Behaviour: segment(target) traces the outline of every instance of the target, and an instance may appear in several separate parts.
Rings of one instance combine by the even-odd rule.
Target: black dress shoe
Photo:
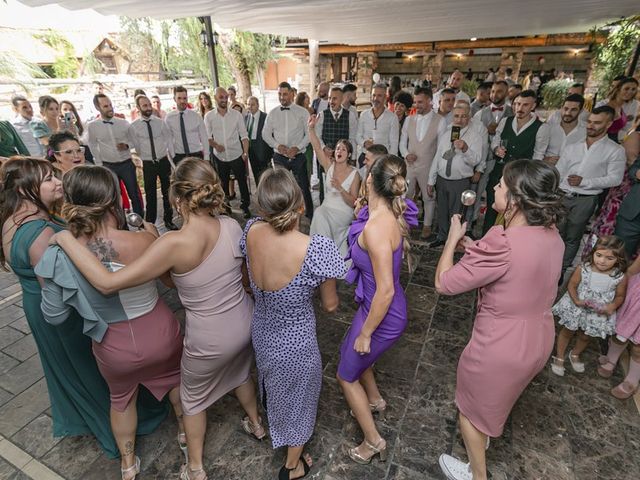
[[[165,220],[164,223],[166,229],[171,231],[178,230],[179,230],[179,227],[175,225],[172,221],[173,220]]]
[[[443,240],[436,240],[429,243],[428,242],[428,247],[431,248],[437,248],[442,246],[445,245],[446,242]]]

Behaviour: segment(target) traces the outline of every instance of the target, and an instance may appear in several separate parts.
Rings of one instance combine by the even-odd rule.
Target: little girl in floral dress
[[[574,334],[578,331],[578,337],[572,351],[569,352],[569,360],[573,370],[579,374],[585,371],[584,363],[580,359],[580,354],[584,351],[592,337],[606,338],[614,333],[616,322],[616,311],[624,302],[627,285],[627,278],[625,274],[627,263],[623,241],[614,236],[603,236],[597,240],[587,260],[573,272],[567,287],[567,291],[551,311],[560,318],[559,323],[562,327],[557,339],[556,355],[552,356],[551,369],[554,374],[563,376],[565,371],[564,364],[566,350]]]

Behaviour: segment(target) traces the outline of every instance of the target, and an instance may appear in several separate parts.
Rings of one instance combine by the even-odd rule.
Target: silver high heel
[[[379,460],[382,462],[386,462],[388,453],[386,441],[382,439],[376,444],[378,445],[373,445],[366,440],[364,442],[367,448],[373,453],[368,457],[364,457],[358,452],[357,447],[352,448],[348,450],[349,457],[355,462],[359,464],[365,465],[370,464],[373,458],[377,455],[379,455]]]
[[[133,465],[130,467],[125,469],[121,469],[122,480],[135,480],[136,476],[140,473],[140,460],[138,456],[135,456],[135,460]],[[135,473],[133,477],[126,477],[126,475],[131,473]]]

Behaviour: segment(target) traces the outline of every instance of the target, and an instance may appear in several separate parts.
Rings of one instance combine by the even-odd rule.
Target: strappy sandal
[[[564,359],[555,356],[551,356],[551,370],[555,375],[560,376],[564,376],[565,372],[564,361]]]
[[[599,367],[598,365],[597,371],[598,375],[604,378],[609,378],[613,375],[615,368],[615,364],[612,363],[607,356],[601,355],[598,359]],[[606,368],[604,367],[611,364],[611,368]]]
[[[384,420],[386,415],[385,414],[387,407],[387,403],[382,397],[379,401],[373,404],[369,404],[372,414],[379,414],[380,420]],[[355,418],[355,414],[354,414],[353,410],[350,410],[350,416]]]
[[[136,476],[140,473],[140,458],[137,456],[135,456],[135,460],[133,465],[132,466],[125,469],[121,469],[121,472],[122,480],[135,480]],[[126,475],[131,474],[129,473],[134,473],[134,477],[127,477]]]
[[[186,439],[186,435],[183,431],[183,433],[178,433],[177,438],[177,443],[185,458],[185,464],[188,464],[188,451]]]
[[[301,476],[290,479],[290,472],[296,469],[297,465],[293,468],[287,468],[285,464],[281,468],[278,474],[278,480],[295,480],[303,478],[307,476],[311,470],[311,466],[307,462],[306,458],[303,456],[301,456],[298,462],[298,465],[301,461],[305,473]]]
[[[373,445],[366,440],[364,442],[365,446],[371,451],[371,455],[368,457],[364,457],[358,452],[357,447],[352,448],[348,450],[349,457],[355,462],[359,464],[365,465],[370,464],[373,458],[377,455],[379,455],[379,460],[384,463],[387,459],[388,450],[387,452],[387,445],[384,439],[381,439],[377,445]]]
[[[180,480],[208,480],[206,473],[203,468],[196,469],[194,470],[189,468],[187,463],[182,466],[180,473]],[[196,475],[193,478],[192,475]],[[199,476],[202,474],[203,476]]]
[[[247,415],[241,422],[242,426],[246,433],[250,434],[258,440],[263,440],[267,435],[265,430],[262,424],[262,418],[259,417],[258,424],[253,424]]]
[[[624,381],[618,385],[611,390],[611,394],[615,397],[621,400],[625,400],[633,396],[638,389],[637,385],[634,387],[630,382]]]

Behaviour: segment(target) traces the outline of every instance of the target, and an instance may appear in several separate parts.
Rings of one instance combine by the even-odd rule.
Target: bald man
[[[330,82],[323,81],[318,85],[317,90],[317,97],[313,100],[312,105],[315,115],[327,109],[329,105],[329,98]]]
[[[251,214],[249,210],[250,196],[247,179],[247,167],[249,155],[249,143],[248,134],[242,114],[234,109],[229,109],[229,94],[223,87],[217,87],[214,92],[214,98],[217,108],[208,112],[205,116],[204,121],[209,138],[209,145],[213,147],[214,161],[221,180],[222,185],[226,198],[227,206],[229,199],[229,180],[231,172],[238,181],[241,195],[241,206],[245,218],[250,218]]]

